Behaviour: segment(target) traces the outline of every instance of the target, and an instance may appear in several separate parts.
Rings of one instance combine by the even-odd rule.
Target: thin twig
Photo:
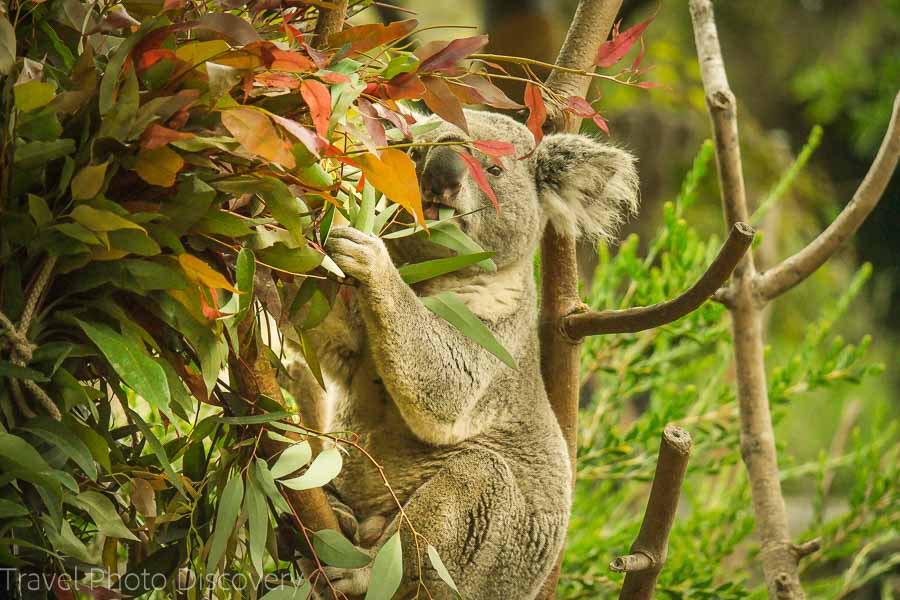
[[[797,253],[760,275],[756,290],[763,299],[773,299],[794,287],[814,272],[830,258],[843,243],[854,234],[879,202],[891,178],[900,156],[900,92],[895,98],[891,118],[880,148],[864,179],[849,202],[834,221],[813,241]]]
[[[707,270],[693,286],[676,298],[649,306],[617,310],[596,311],[575,313],[564,318],[562,325],[566,334],[576,341],[590,335],[617,333],[633,333],[657,327],[674,321],[694,311],[715,293],[727,280],[752,243],[755,232],[748,224],[737,222],[732,228],[728,238]]]
[[[648,600],[652,599],[658,576],[666,560],[669,534],[674,520],[692,445],[691,436],[684,430],[669,424],[663,431],[657,466],[647,506],[640,530],[629,555],[618,557],[610,563],[610,570],[627,573],[619,598],[623,600]]]

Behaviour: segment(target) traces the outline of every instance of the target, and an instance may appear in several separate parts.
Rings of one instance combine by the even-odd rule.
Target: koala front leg
[[[327,248],[341,269],[360,283],[359,289],[361,309],[376,367],[388,392],[413,432],[425,442],[442,444],[451,443],[475,434],[482,421],[469,413],[503,364],[452,326],[429,311],[402,278],[381,239],[350,228],[336,228],[331,232]],[[497,338],[514,354],[512,327],[508,332],[495,324],[486,323]]]

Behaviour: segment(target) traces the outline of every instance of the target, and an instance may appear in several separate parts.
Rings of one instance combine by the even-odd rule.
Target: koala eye
[[[500,166],[496,165],[491,165],[485,170],[492,175],[497,176],[501,175],[503,173],[503,169]]]

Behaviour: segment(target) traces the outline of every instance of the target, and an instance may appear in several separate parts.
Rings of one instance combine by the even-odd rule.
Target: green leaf
[[[76,537],[68,521],[62,520],[60,530],[57,529],[49,515],[44,514],[40,516],[43,525],[44,532],[50,541],[53,548],[62,553],[88,564],[95,564],[100,563],[98,553],[90,553],[87,548],[81,540]]]
[[[342,456],[340,452],[337,448],[328,448],[316,456],[316,458],[305,473],[299,477],[287,480],[281,480],[280,483],[286,487],[296,490],[304,490],[323,486],[338,475],[342,466]]]
[[[449,221],[444,221],[429,227],[429,233],[423,232],[416,234],[434,243],[448,248],[459,254],[470,254],[485,251],[482,247],[471,239],[457,224]],[[488,259],[479,263],[480,267],[487,271],[492,272],[496,271],[496,265],[492,260]]]
[[[374,230],[375,217],[376,192],[374,187],[366,180],[362,192],[362,196],[357,217],[353,225],[357,229],[366,234],[372,234]]]
[[[480,345],[511,368],[516,368],[515,360],[477,316],[473,314],[461,299],[454,292],[444,292],[436,295],[422,298],[423,304],[438,316],[454,326],[462,333]]]
[[[452,589],[458,594],[460,593],[452,577],[442,561],[435,547],[428,543],[427,548],[427,552],[429,560],[441,579]]]
[[[238,425],[261,424],[279,420],[291,416],[291,413],[283,411],[252,415],[235,417],[225,417],[217,416],[213,418],[215,422],[233,425]]]
[[[134,342],[105,325],[77,320],[78,324],[104,355],[120,378],[139,395],[160,411],[168,412],[171,399],[164,370],[145,352],[143,346]]]
[[[39,196],[32,194],[28,194],[28,198],[29,214],[38,226],[43,226],[49,224],[53,219],[53,215],[49,208],[45,199]]]
[[[245,509],[248,516],[249,538],[249,550],[254,569],[258,575],[263,575],[263,559],[269,528],[269,510],[263,493],[251,478],[247,483],[245,498]]]
[[[311,590],[311,583],[305,582],[298,587],[286,586],[280,586],[273,589],[264,595],[260,600],[306,600]]]
[[[402,562],[402,546],[399,531],[396,531],[388,540],[378,552],[373,563],[369,586],[364,600],[390,600],[396,592],[400,585],[403,573]]]
[[[11,72],[16,60],[16,40],[15,31],[5,14],[0,16],[0,75],[7,75]]]
[[[56,89],[54,85],[50,83],[37,80],[32,80],[27,82],[15,85],[13,89],[15,107],[22,112],[28,112],[42,107],[48,104],[56,95]]]
[[[275,481],[271,474],[265,461],[257,457],[250,467],[250,475],[260,488],[269,498],[280,512],[285,513],[290,513],[290,508],[276,487]]]
[[[431,260],[403,266],[398,269],[404,281],[410,285],[456,271],[481,262],[492,257],[495,252],[480,252],[473,254],[468,254]]]
[[[103,185],[105,179],[108,162],[104,162],[97,165],[88,165],[81,169],[71,180],[71,192],[73,200],[88,200],[94,198],[100,191]]]
[[[244,492],[244,483],[239,474],[228,480],[222,491],[219,499],[215,525],[209,543],[209,552],[206,565],[207,573],[214,573],[226,549],[227,543],[233,532],[240,510]]]
[[[177,474],[172,466],[164,447],[157,437],[153,433],[145,421],[133,410],[127,409],[128,414],[130,415],[135,424],[141,432],[167,474],[172,485],[181,492],[181,494],[187,497],[186,493]]]
[[[68,426],[49,418],[39,417],[28,421],[22,429],[36,436],[60,450],[70,459],[78,465],[91,480],[96,481],[98,474],[90,449]]]
[[[100,492],[92,491],[84,491],[70,501],[87,512],[91,517],[100,532],[109,537],[139,541],[138,537],[133,534],[125,525],[118,514],[112,501]]]
[[[74,220],[88,229],[95,232],[106,232],[124,229],[137,229],[145,232],[146,230],[138,224],[128,220],[110,211],[96,209],[84,204],[75,207],[71,212],[71,216]]]
[[[8,500],[0,498],[0,519],[4,519],[22,516],[30,515],[30,510],[24,506]]]
[[[3,360],[0,360],[0,376],[31,380],[38,382],[44,382],[48,381],[48,377],[42,373],[32,369],[13,364]]]
[[[28,169],[40,166],[73,153],[76,147],[74,139],[65,138],[48,142],[42,141],[35,141],[16,146],[14,158],[14,165],[24,169]]]
[[[237,257],[236,262],[236,275],[235,280],[237,289],[243,293],[238,296],[238,303],[239,311],[243,313],[248,310],[251,305],[253,298],[255,270],[256,270],[256,261],[253,251],[247,248],[242,248]]]
[[[322,263],[325,255],[304,244],[301,248],[290,248],[282,243],[277,243],[272,246],[258,251],[257,256],[261,263],[289,273],[302,274],[314,269]]]
[[[370,556],[362,552],[340,533],[334,530],[326,529],[314,533],[313,546],[319,559],[331,566],[356,569],[367,565],[373,560]]]
[[[59,489],[59,482],[52,474],[53,470],[36,449],[20,437],[0,431],[0,471],[7,475],[39,485],[45,485],[53,489]],[[78,489],[76,484],[75,491]]]
[[[302,441],[292,445],[284,450],[274,465],[271,469],[271,474],[274,479],[279,479],[288,475],[308,464],[312,456],[312,450],[308,441]]]
[[[155,26],[156,20],[150,20],[142,25],[139,31],[135,32],[118,45],[108,62],[99,86],[99,108],[101,116],[104,116],[114,108],[116,100],[116,89],[124,64],[131,51],[144,36],[149,31]]]
[[[296,243],[305,245],[303,229],[309,222],[309,217],[302,215],[308,210],[304,203],[281,181],[272,177],[262,177],[254,187],[256,192],[264,201],[275,219],[289,231]]]

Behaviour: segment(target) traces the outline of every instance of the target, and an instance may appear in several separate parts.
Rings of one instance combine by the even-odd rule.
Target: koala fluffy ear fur
[[[636,160],[630,153],[613,146],[603,144],[587,136],[570,134],[552,134],[544,138],[533,155],[537,191],[548,221],[560,232],[575,238],[587,239],[594,243],[615,241],[618,229],[638,208],[638,178],[635,166]]]

